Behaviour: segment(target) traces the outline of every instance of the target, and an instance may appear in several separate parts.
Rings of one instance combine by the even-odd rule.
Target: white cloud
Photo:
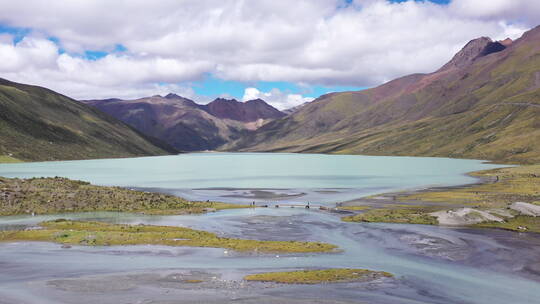
[[[451,10],[456,14],[476,18],[481,18],[489,20],[507,20],[509,21],[513,19],[523,24],[530,26],[536,26],[538,21],[540,18],[540,2],[532,0],[491,0],[487,1],[469,0],[453,0],[450,5]]]
[[[264,100],[276,108],[280,110],[288,109],[301,104],[312,101],[315,99],[310,97],[305,97],[299,94],[293,94],[287,93],[275,88],[268,92],[262,92],[256,88],[250,87],[245,89],[244,95],[242,99],[244,101],[252,100],[257,99],[262,99]]]
[[[27,37],[15,45],[7,39],[0,40],[0,60],[2,61],[2,65],[0,65],[0,72],[16,72],[27,69],[44,69],[53,67],[58,53],[56,45],[49,40],[36,38]]]
[[[285,81],[315,85],[371,86],[408,73],[433,71],[442,65],[469,40],[482,36],[490,36],[497,39],[516,38],[540,20],[540,1],[522,0],[454,0],[447,6],[434,4],[428,1],[411,1],[393,4],[385,0],[356,0],[351,6],[343,7],[343,0],[296,0],[293,6],[288,0],[264,0],[252,1],[230,0],[168,0],[152,1],[140,0],[120,1],[98,0],[30,0],[20,1],[0,0],[0,24],[33,29],[32,35],[14,46],[9,36],[0,36],[0,77],[44,85],[76,98],[87,98],[93,95],[134,95],[180,83],[198,81],[203,75],[212,74],[223,79],[253,83],[259,81]],[[94,61],[75,55],[86,50],[113,50],[119,43],[129,50]],[[56,37],[67,54],[58,55],[58,46],[43,37]]]
[[[13,36],[9,34],[0,34],[0,43],[5,44],[11,44],[13,41]]]
[[[190,98],[194,98],[195,94],[192,89],[174,84],[183,81],[192,80],[208,69],[210,64],[205,62],[186,62],[171,58],[163,58],[155,56],[117,55],[112,54],[98,60],[90,60],[66,54],[59,54],[59,50],[56,44],[47,39],[36,37],[26,37],[17,44],[13,44],[12,39],[0,39],[0,57],[3,63],[0,67],[0,75],[11,80],[45,86],[80,99],[115,97],[131,98],[172,92],[176,92]]]

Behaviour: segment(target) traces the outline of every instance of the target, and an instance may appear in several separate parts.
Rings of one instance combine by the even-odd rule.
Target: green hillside
[[[0,79],[0,161],[14,161],[19,160],[32,161],[62,160],[96,158],[104,158],[168,154],[175,150],[153,139],[146,137],[123,123],[109,116],[65,96],[44,88],[16,83]]]
[[[540,28],[535,28],[506,47],[487,38],[474,39],[444,67],[431,74],[416,74],[397,79],[375,88],[357,92],[334,93],[323,96],[288,117],[272,122],[225,148],[231,150],[254,151],[274,151],[423,156],[443,156],[486,159],[520,163],[540,163]]]

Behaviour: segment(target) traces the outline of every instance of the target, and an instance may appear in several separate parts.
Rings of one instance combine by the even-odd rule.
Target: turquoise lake
[[[172,156],[31,163],[0,164],[0,175],[7,177],[22,177],[60,176],[87,181],[95,184],[142,188],[171,193],[195,200],[204,200],[208,199],[239,203],[253,201],[263,202],[272,201],[333,203],[379,193],[436,186],[449,186],[474,183],[476,179],[466,175],[467,172],[498,167],[501,165],[488,164],[479,160],[467,160],[443,158],[363,156],[350,155],[294,154],[286,153],[192,153]]]

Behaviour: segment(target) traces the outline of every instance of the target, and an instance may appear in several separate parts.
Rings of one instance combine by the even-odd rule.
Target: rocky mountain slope
[[[162,155],[177,152],[173,148],[155,139],[145,136],[123,123],[103,113],[65,96],[45,88],[16,83],[0,78],[0,157],[23,160],[34,161],[97,158],[104,158],[153,155]]]
[[[487,159],[514,162],[536,163],[540,161],[540,26],[526,33],[519,40],[495,42],[485,37],[471,41],[447,64],[437,71],[429,74],[414,74],[391,81],[378,87],[362,91],[327,94],[310,103],[291,115],[269,123],[225,148],[229,150],[254,151],[279,151],[395,155],[442,156]]]
[[[143,133],[160,139],[178,149],[184,151],[191,151],[212,150],[226,143],[240,138],[248,129],[253,130],[261,126],[265,120],[282,117],[285,115],[261,100],[256,100],[244,102],[239,102],[235,100],[217,99],[207,105],[200,105],[188,99],[174,94],[170,94],[164,97],[156,96],[131,100],[110,99],[82,101],[84,103],[94,107],[132,126]]]
[[[244,102],[240,102],[234,99],[228,99],[218,98],[206,105],[202,106],[203,109],[215,117],[245,122],[252,122],[261,119],[275,119],[284,117],[286,114],[278,110],[260,99],[251,100]]]

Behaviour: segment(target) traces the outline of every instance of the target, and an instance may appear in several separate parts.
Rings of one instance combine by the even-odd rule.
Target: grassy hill
[[[463,158],[475,158],[518,163],[540,163],[540,27],[525,33],[523,37],[513,42],[494,42],[487,38],[481,38],[471,41],[447,64],[434,73],[408,75],[375,88],[357,92],[332,93],[321,97],[285,118],[271,122],[247,136],[225,147],[226,150],[256,151],[275,151],[390,155],[445,156]]]
[[[145,136],[123,123],[105,114],[65,96],[41,87],[20,84],[0,79],[0,161],[14,161],[19,160],[32,161],[62,160],[96,158],[104,158],[168,154],[176,151],[172,148],[153,139]]]

